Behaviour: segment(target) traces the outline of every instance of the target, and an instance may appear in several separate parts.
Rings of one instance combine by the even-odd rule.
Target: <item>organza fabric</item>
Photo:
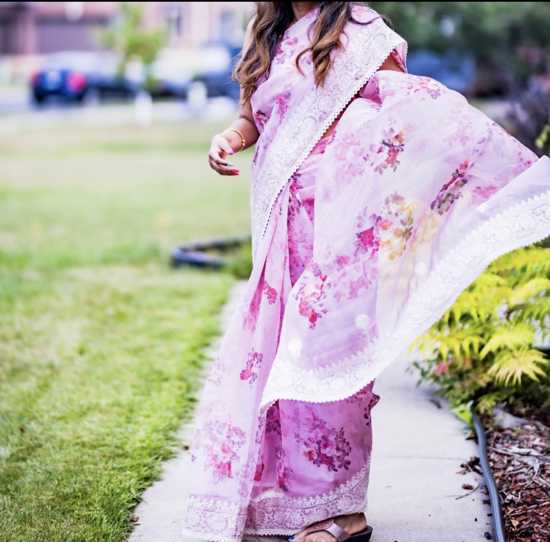
[[[261,84],[251,101],[260,136],[255,150],[252,185],[254,267],[243,300],[230,325],[206,385],[197,415],[191,481],[183,532],[189,537],[224,542],[240,541],[244,533],[290,535],[318,520],[365,510],[372,440],[371,410],[378,400],[371,389],[376,376],[449,308],[461,291],[499,255],[550,235],[550,159],[539,159],[457,94],[432,79],[391,71],[375,72],[392,52],[404,67],[406,46],[371,10],[357,7],[355,13],[366,25],[347,25],[343,52],[339,54],[323,90],[314,85],[311,58],[304,57],[301,74],[295,67],[295,57],[308,43],[308,28],[318,13],[312,12],[290,28],[282,39],[268,79]],[[345,108],[335,130],[328,140],[320,137]]]

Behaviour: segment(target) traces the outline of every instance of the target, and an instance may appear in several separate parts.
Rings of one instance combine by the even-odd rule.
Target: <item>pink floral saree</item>
[[[254,266],[244,298],[230,325],[206,385],[197,414],[191,480],[184,525],[186,537],[221,542],[238,542],[245,535],[292,535],[314,521],[365,510],[372,442],[371,410],[379,398],[372,392],[375,377],[448,309],[460,293],[499,255],[550,236],[550,161],[535,156],[457,94],[431,79],[378,70],[390,53],[405,66],[406,43],[370,9],[357,7],[354,16],[367,25],[349,24],[343,37],[345,49],[337,55],[324,87],[314,86],[311,59],[303,57],[303,76],[295,67],[295,57],[308,44],[308,29],[318,13],[314,11],[290,27],[280,42],[269,76],[252,97],[254,117],[260,132],[252,170],[252,215]],[[336,129],[328,140],[321,137],[343,110]]]

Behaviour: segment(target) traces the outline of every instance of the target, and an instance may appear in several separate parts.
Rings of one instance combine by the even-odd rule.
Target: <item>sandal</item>
[[[369,542],[373,531],[372,527],[368,526],[361,531],[353,534],[351,534],[338,526],[332,519],[317,523],[307,529],[304,534],[307,535],[314,532],[322,531],[326,531],[333,536],[337,542],[343,542],[347,540],[353,540],[353,542]]]

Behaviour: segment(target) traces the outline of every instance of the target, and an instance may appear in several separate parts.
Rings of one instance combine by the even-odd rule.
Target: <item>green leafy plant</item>
[[[149,30],[144,29],[144,19],[143,2],[120,2],[121,16],[119,23],[102,31],[99,37],[102,45],[107,49],[121,53],[120,69],[121,73],[129,61],[137,59],[143,63],[147,79],[146,87],[152,84],[150,72],[150,68],[159,53],[167,43],[166,30],[157,28]]]
[[[390,18],[397,32],[403,35],[408,41],[410,50],[425,49],[439,52],[454,51],[474,57],[478,63],[506,69],[518,76],[527,77],[535,71],[543,74],[550,52],[548,45],[548,27],[550,23],[550,2],[459,2],[447,1],[445,2],[368,2],[369,6]],[[538,55],[533,62],[526,62],[525,52],[527,48],[531,51],[536,50]]]
[[[495,261],[473,284],[462,293],[455,303],[435,325],[412,346],[421,352],[422,359],[413,364],[420,372],[421,380],[435,383],[457,413],[463,413],[471,401],[481,412],[487,412],[497,403],[510,403],[525,401],[538,407],[550,406],[550,361],[541,349],[536,348],[534,344],[546,344],[550,334],[550,249],[543,242],[508,254]]]
[[[547,123],[543,129],[540,135],[535,142],[536,147],[542,150],[544,149],[549,150],[550,136],[550,123]]]

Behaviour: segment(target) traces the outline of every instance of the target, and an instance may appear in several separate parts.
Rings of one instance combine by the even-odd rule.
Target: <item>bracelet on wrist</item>
[[[237,151],[235,152],[240,152],[244,149],[246,145],[246,141],[243,135],[239,130],[232,128],[231,128],[227,130],[230,131],[232,131],[236,133],[240,136],[241,140],[241,148]]]

